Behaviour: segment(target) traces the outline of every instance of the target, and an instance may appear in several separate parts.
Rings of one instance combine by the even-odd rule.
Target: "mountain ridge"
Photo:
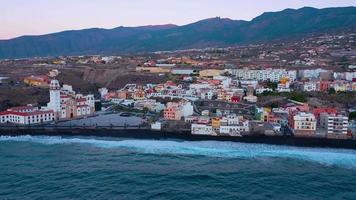
[[[256,17],[250,21],[238,20],[216,17],[202,20],[189,24],[180,26],[172,24],[139,26],[137,27],[126,27],[120,26],[112,29],[94,28],[79,30],[71,30],[48,34],[35,36],[23,36],[8,40],[0,40],[0,58],[18,58],[69,55],[106,54],[117,54],[174,50],[223,46],[264,42],[278,39],[300,37],[305,35],[347,30],[356,31],[356,7],[350,7],[318,9],[310,7],[305,7],[298,9],[287,9],[277,12],[268,12]]]

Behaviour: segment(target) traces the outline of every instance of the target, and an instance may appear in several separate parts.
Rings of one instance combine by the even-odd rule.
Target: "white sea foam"
[[[251,144],[231,142],[205,141],[194,142],[188,141],[148,140],[135,140],[131,139],[123,140],[92,138],[75,138],[36,136],[16,136],[18,137],[0,136],[0,142],[29,142],[49,145],[64,144],[83,144],[90,145],[101,148],[124,148],[143,153],[162,154],[178,154],[197,155],[217,157],[238,157],[242,158],[265,157],[271,157],[290,158],[311,161],[329,165],[335,165],[353,168],[356,168],[356,150],[349,150],[322,148],[307,148],[259,144]]]

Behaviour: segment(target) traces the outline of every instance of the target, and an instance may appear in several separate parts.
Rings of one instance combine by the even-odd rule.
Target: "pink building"
[[[164,111],[164,118],[167,120],[177,120],[175,121],[181,120],[181,114],[180,109],[178,104],[176,103],[169,102],[167,105],[167,107]]]

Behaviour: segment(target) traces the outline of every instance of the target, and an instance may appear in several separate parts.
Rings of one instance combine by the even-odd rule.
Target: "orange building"
[[[47,76],[43,75],[44,76],[33,76],[27,77],[24,79],[24,83],[30,86],[37,87],[49,87],[49,78]]]
[[[179,106],[171,105],[167,105],[167,107],[164,111],[164,118],[167,120],[173,120],[177,121],[181,120],[181,113],[178,107]]]

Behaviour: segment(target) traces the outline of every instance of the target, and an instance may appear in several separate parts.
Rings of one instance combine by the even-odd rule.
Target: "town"
[[[172,131],[196,135],[243,137],[248,136],[285,136],[342,139],[356,139],[356,67],[355,34],[317,36],[278,45],[265,44],[238,47],[185,50],[170,52],[158,52],[147,55],[97,56],[75,56],[51,58],[37,58],[30,60],[1,60],[3,66],[18,66],[33,65],[32,70],[25,70],[22,76],[2,72],[0,80],[1,88],[9,89],[9,96],[13,88],[21,90],[38,89],[38,94],[44,96],[43,100],[26,104],[13,106],[10,98],[0,114],[1,125],[33,126],[46,124],[88,126],[130,126],[131,117],[136,117],[133,124],[157,131]],[[97,87],[90,87],[83,80],[69,79],[70,75],[84,69],[80,76]],[[123,65],[127,68],[116,69],[114,65]],[[109,115],[110,124],[102,118]],[[70,84],[76,85],[77,91]]]

